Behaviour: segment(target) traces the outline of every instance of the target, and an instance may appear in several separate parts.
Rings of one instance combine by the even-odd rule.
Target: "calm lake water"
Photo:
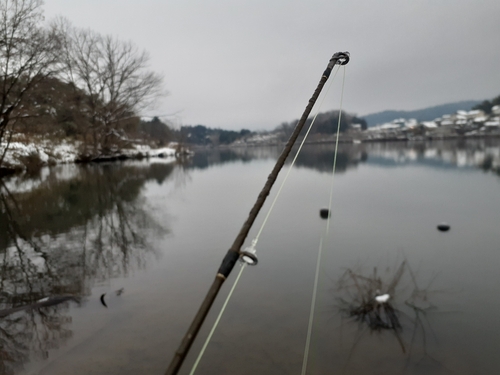
[[[257,244],[258,266],[246,268],[196,372],[202,374],[300,374],[301,370],[319,247],[323,243],[317,297],[307,374],[495,374],[500,372],[500,177],[493,169],[500,161],[500,142],[483,140],[463,142],[403,143],[341,146],[334,182],[330,232],[325,236],[326,221],[320,218],[319,209],[328,206],[332,174],[333,145],[306,146],[294,166]],[[1,258],[0,325],[0,374],[163,374],[215,275],[222,258],[233,241],[281,151],[278,147],[198,152],[191,160],[177,164],[158,161],[77,166],[67,165],[42,170],[39,175],[3,179],[0,183],[0,254]],[[238,271],[238,264],[221,292],[180,373],[187,375]],[[29,305],[47,296],[78,295],[80,304],[72,301],[49,307],[6,313],[13,307]],[[284,176],[285,168],[246,242],[254,238]],[[376,293],[388,293],[393,313],[386,316],[389,307],[371,304]],[[444,221],[451,225],[449,232],[439,232],[435,226]],[[380,322],[370,320],[378,310]],[[104,293],[106,308],[99,300]]]

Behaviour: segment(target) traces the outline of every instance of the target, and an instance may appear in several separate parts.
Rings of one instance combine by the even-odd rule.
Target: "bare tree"
[[[65,19],[58,19],[58,27],[67,36],[64,50],[65,78],[77,88],[85,92],[88,115],[89,132],[92,138],[94,153],[108,153],[112,145],[116,144],[116,140],[123,137],[123,129],[127,122],[142,110],[150,106],[162,93],[163,77],[148,69],[149,61],[149,55],[143,51],[139,51],[137,47],[130,42],[125,42],[110,36],[104,36],[91,30],[74,28]]]
[[[56,68],[57,52],[60,45],[60,39],[55,29],[42,27],[43,17],[42,0],[0,0],[0,166],[1,166],[15,130],[16,123],[22,118],[30,117],[32,103],[28,103],[26,98],[36,85],[48,76],[54,73]]]

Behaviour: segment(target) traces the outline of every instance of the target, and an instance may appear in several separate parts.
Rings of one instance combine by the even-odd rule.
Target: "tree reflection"
[[[255,160],[264,160],[268,159],[275,160],[280,156],[282,150],[282,146],[266,146],[264,147],[242,147],[230,149],[223,149],[205,150],[197,151],[194,156],[188,159],[184,165],[187,168],[205,169],[214,165],[238,162],[246,163]],[[317,170],[321,172],[331,172],[333,167],[333,158],[335,146],[332,142],[328,144],[306,144],[302,149],[296,160],[296,166],[308,168]],[[352,144],[341,144],[338,151],[336,170],[342,172],[352,167],[356,167],[358,163],[366,160],[367,156],[365,151],[361,148],[352,146]],[[288,159],[286,163],[290,163],[295,154],[297,146]]]
[[[66,304],[29,311],[4,318],[0,321],[0,373],[5,374],[12,374],[33,356],[41,358],[47,359],[49,350],[57,348],[65,343],[68,339],[72,337],[72,331],[68,328],[72,318],[68,314],[68,306]]]
[[[64,343],[71,336],[68,298],[61,298],[56,296],[73,296],[84,302],[95,282],[126,275],[132,270],[145,267],[148,261],[157,256],[151,240],[168,232],[154,220],[141,193],[145,182],[149,180],[163,181],[171,175],[174,165],[160,164],[153,167],[106,165],[81,167],[76,175],[67,180],[50,176],[33,190],[16,192],[0,180],[0,260],[0,373],[11,374],[32,356],[48,357],[48,351]],[[48,307],[41,302],[45,297],[53,297],[54,304]]]
[[[243,147],[197,150],[194,155],[185,161],[184,165],[186,168],[205,169],[215,165],[239,162],[247,163],[253,160],[261,160],[270,159],[274,160],[278,158],[282,149],[277,146],[267,146],[265,147]]]
[[[498,139],[466,139],[438,140],[418,142],[371,142],[358,144],[346,143],[339,144],[338,149],[336,171],[340,173],[356,168],[360,163],[367,163],[383,167],[393,167],[414,164],[423,165],[434,168],[478,168],[500,174],[500,143]],[[193,157],[186,159],[183,164],[184,169],[205,169],[215,165],[239,162],[246,163],[255,160],[277,160],[282,150],[282,146],[256,146],[254,147],[242,147],[198,150]],[[328,173],[332,172],[335,146],[333,142],[322,144],[305,144],[296,160],[296,166]],[[293,152],[286,162],[290,163],[295,154]]]
[[[297,158],[296,163],[297,167],[304,167],[314,169],[322,172],[331,173],[333,169],[334,154],[335,148],[335,144],[310,145],[305,146]],[[358,164],[363,162],[368,158],[364,148],[351,145],[353,144],[340,144],[337,153],[336,168],[336,172],[339,173],[343,172],[350,168],[355,168]]]

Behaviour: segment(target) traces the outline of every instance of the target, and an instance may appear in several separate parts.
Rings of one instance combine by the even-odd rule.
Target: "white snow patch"
[[[25,168],[23,161],[24,158],[34,155],[38,156],[40,160],[43,164],[59,164],[74,163],[79,155],[80,142],[74,142],[62,141],[59,143],[54,143],[54,141],[40,140],[37,142],[31,142],[27,143],[16,141],[10,143],[9,147],[4,160],[4,164],[8,166]],[[147,145],[135,145],[133,148],[122,150],[122,154],[130,157],[134,157],[141,153],[146,157],[151,158],[164,158],[175,160],[176,149],[172,147],[166,147],[154,149]],[[4,142],[0,146],[0,154],[6,146]]]
[[[382,295],[377,295],[375,298],[376,302],[381,303],[386,303],[390,299],[390,295],[388,294],[384,294]]]

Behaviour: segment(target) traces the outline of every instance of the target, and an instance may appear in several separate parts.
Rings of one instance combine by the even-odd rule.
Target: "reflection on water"
[[[203,169],[213,165],[235,162],[241,162],[245,163],[258,160],[277,160],[283,148],[276,146],[263,148],[261,147],[246,147],[230,149],[212,150],[202,150],[197,152],[194,157],[187,160],[186,167],[191,168]],[[315,169],[324,172],[331,172],[333,165],[333,157],[334,144],[328,144],[326,145],[306,145],[301,151],[296,160],[296,166],[301,167]],[[340,145],[337,157],[337,163],[336,168],[337,172],[342,172],[366,160],[367,156],[365,149],[355,148],[350,145]],[[289,165],[294,156],[293,151],[287,161]],[[297,147],[295,147],[295,152],[297,151]]]
[[[155,222],[146,208],[140,191],[147,180],[155,180],[161,183],[171,174],[174,166],[167,164],[155,164],[148,166],[122,166],[117,164],[69,168],[65,166],[44,171],[36,178],[13,179],[6,182],[0,181],[0,253],[1,261],[0,284],[0,312],[10,312],[0,322],[0,373],[9,374],[32,355],[45,357],[50,349],[56,348],[73,335],[70,328],[71,316],[67,315],[68,302],[38,309],[37,302],[48,297],[73,295],[82,301],[88,295],[95,282],[127,274],[131,269],[144,267],[149,259],[156,255],[148,239],[149,235],[166,233],[166,229]]]
[[[468,140],[413,142],[391,142],[352,144],[339,144],[336,168],[337,173],[341,173],[350,168],[355,168],[361,163],[367,163],[390,167],[416,164],[439,168],[469,167],[480,168],[486,171],[490,170],[500,174],[500,139],[469,139]],[[224,164],[234,162],[248,162],[256,160],[277,159],[281,151],[281,147],[269,147],[265,148],[253,147],[207,150],[200,150],[191,158],[187,160],[185,166],[189,168],[203,169],[213,165]],[[326,144],[310,145],[306,144],[296,160],[296,166],[326,172],[331,172],[333,167],[334,144]],[[288,159],[289,164],[294,155],[293,154]]]
[[[371,162],[389,166],[396,165],[422,164],[437,167],[471,167],[497,171],[500,164],[500,141],[497,139],[476,139],[478,140],[446,141],[436,141],[425,143],[417,143],[413,144],[401,143],[377,143],[365,145],[370,156]]]
[[[185,165],[189,168],[204,169],[214,165],[236,162],[241,162],[245,163],[257,160],[277,159],[281,152],[281,148],[276,146],[271,146],[269,147],[244,147],[227,149],[223,148],[219,149],[205,149],[197,150],[193,156],[187,159]]]
[[[349,168],[354,168],[360,163],[367,163],[374,165],[386,166],[425,165],[436,168],[463,168],[467,167],[480,168],[486,171],[491,170],[500,174],[500,140],[478,139],[479,140],[455,141],[435,141],[423,143],[400,142],[370,143],[352,145],[340,144],[338,153],[336,170],[341,173]],[[297,165],[326,172],[332,172],[334,145],[307,145],[297,159]]]
[[[280,153],[281,147],[200,151],[180,164],[121,163],[80,167],[67,165],[44,169],[36,176],[5,179],[0,182],[0,373],[15,374],[22,363],[34,358],[49,359],[29,365],[35,374],[109,374],[162,373],[185,332],[218,265]],[[475,363],[483,373],[500,368],[493,355],[498,351],[498,325],[495,314],[500,302],[496,295],[498,255],[498,179],[477,171],[499,171],[500,141],[470,140],[459,142],[344,144],[339,147],[335,193],[341,198],[334,201],[331,246],[333,255],[325,255],[322,275],[333,283],[324,282],[319,295],[318,315],[312,338],[311,374],[347,373],[351,374],[384,373],[471,373]],[[334,144],[306,145],[260,240],[262,252],[259,265],[244,275],[202,361],[199,373],[275,374],[300,372],[316,260],[314,254],[323,223],[317,212],[327,201]],[[371,278],[373,266],[402,249],[415,270],[414,280],[408,268],[398,277],[399,260],[385,282],[374,282],[368,294],[394,294],[390,306],[402,312],[398,317],[402,330],[397,330],[406,354],[392,331],[364,333],[332,312],[332,289],[346,267],[361,263],[369,273],[353,268],[355,278]],[[99,293],[107,292],[101,282],[130,274],[141,268],[141,284],[133,277],[126,280],[122,309],[113,309],[114,294],[106,294],[109,310],[98,304]],[[437,272],[440,291],[452,289],[457,293],[429,297],[426,283]],[[81,305],[71,300],[40,308],[40,299],[60,296],[78,296]],[[92,341],[80,336],[100,313],[112,320],[93,325]],[[444,219],[452,225],[448,233],[437,232],[436,225]],[[354,292],[343,289],[339,295],[352,306]],[[394,279],[401,280],[394,293],[388,292]],[[196,342],[193,348],[195,355],[202,342]],[[439,311],[429,311],[431,301]],[[122,278],[114,290],[124,286]],[[216,301],[215,312],[223,301]],[[455,314],[443,314],[447,308]]]
[[[5,374],[13,374],[22,364],[30,359],[30,357],[47,358],[49,350],[57,348],[65,343],[68,339],[72,337],[72,332],[70,329],[71,317],[67,315],[67,304],[65,304],[14,315],[16,316],[2,318],[0,325],[1,355],[0,373]]]

